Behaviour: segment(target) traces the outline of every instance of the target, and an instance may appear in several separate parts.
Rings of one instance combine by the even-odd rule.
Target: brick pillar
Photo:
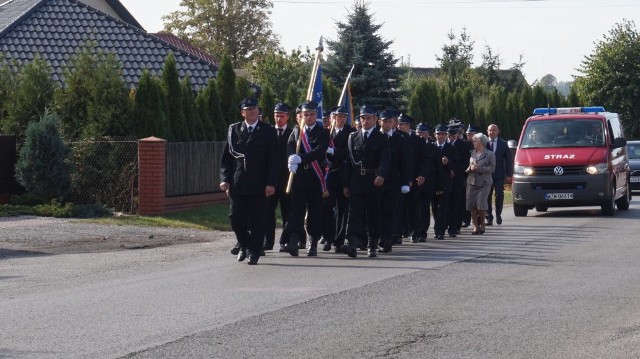
[[[143,215],[161,215],[165,213],[165,203],[166,163],[166,140],[154,137],[150,137],[139,140],[138,147],[139,179],[138,183],[139,189],[139,205],[138,214]]]

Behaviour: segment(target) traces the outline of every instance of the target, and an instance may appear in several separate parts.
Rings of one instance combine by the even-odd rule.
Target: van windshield
[[[598,120],[583,119],[573,119],[565,121],[534,121],[530,122],[526,129],[522,139],[521,148],[541,148],[574,147],[601,147],[605,145],[603,122]]]

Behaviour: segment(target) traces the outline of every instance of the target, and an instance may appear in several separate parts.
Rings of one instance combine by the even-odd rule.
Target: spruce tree
[[[204,90],[204,94],[207,111],[208,121],[203,121],[205,124],[205,128],[210,126],[206,123],[210,121],[213,131],[211,134],[213,140],[225,140],[226,138],[228,126],[225,121],[224,118],[220,103],[220,99],[217,80],[211,78]]]
[[[259,106],[263,109],[264,113],[262,118],[263,122],[274,124],[275,122],[273,116],[273,109],[275,106],[275,98],[270,86],[263,87],[263,90],[259,102]]]
[[[135,92],[133,104],[132,115],[135,125],[133,133],[137,138],[144,138],[152,136],[169,140],[168,125],[165,114],[162,107],[162,91],[157,80],[152,77],[148,70],[145,69],[139,81],[137,90]]]
[[[217,75],[218,92],[225,125],[225,130],[231,124],[238,121],[238,113],[236,97],[236,76],[232,66],[231,60],[226,56],[224,56],[220,64]]]
[[[71,188],[71,168],[67,160],[71,151],[68,146],[64,144],[58,129],[59,117],[47,108],[39,121],[30,123],[26,130],[26,138],[24,144],[21,148],[16,166],[16,179],[26,190],[45,202],[55,199],[63,201],[69,193]]]
[[[401,95],[399,91],[403,70],[396,67],[398,61],[389,49],[393,42],[385,40],[377,33],[383,25],[373,24],[373,19],[368,7],[368,3],[363,0],[354,0],[351,11],[347,16],[346,22],[336,22],[338,40],[334,41],[327,40],[327,44],[332,51],[323,67],[327,75],[333,79],[335,83],[343,83],[352,66],[356,65],[352,74],[352,94],[355,106],[360,106],[366,104],[379,109],[388,108],[399,108]]]
[[[167,105],[167,118],[170,125],[171,131],[175,141],[188,141],[190,137],[187,126],[184,112],[182,96],[182,89],[179,78],[175,56],[170,52],[165,61],[162,77],[163,90]]]
[[[56,86],[51,79],[51,69],[43,59],[42,60],[37,54],[33,61],[24,65],[16,76],[17,82],[12,84],[13,88],[8,93],[8,99],[6,103],[7,119],[3,126],[3,131],[7,134],[15,135],[18,144],[24,140],[25,136],[25,132],[29,123],[38,121],[44,114],[46,109],[52,102]]]
[[[189,136],[189,141],[202,141],[204,137],[204,131],[202,123],[196,111],[195,100],[189,77],[185,76],[181,83],[182,87],[182,92],[183,108]]]

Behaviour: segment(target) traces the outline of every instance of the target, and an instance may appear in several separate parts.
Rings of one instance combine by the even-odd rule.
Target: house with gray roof
[[[129,87],[136,87],[144,69],[148,70],[152,75],[161,75],[165,59],[170,52],[174,53],[180,78],[189,75],[194,91],[205,87],[210,79],[216,77],[218,65],[214,58],[199,51],[183,41],[166,35],[157,36],[146,32],[121,3],[116,0],[0,0],[0,53],[4,61],[16,60],[21,63],[31,62],[37,54],[49,64],[53,70],[53,80],[64,84],[63,75],[66,63],[74,55],[89,41],[95,42],[98,48],[104,51],[113,53],[122,65],[122,77]]]

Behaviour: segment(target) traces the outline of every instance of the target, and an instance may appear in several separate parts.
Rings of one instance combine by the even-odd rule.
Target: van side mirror
[[[612,148],[618,148],[625,147],[627,143],[626,139],[625,139],[621,137],[617,137],[619,138],[615,138],[613,142]]]

